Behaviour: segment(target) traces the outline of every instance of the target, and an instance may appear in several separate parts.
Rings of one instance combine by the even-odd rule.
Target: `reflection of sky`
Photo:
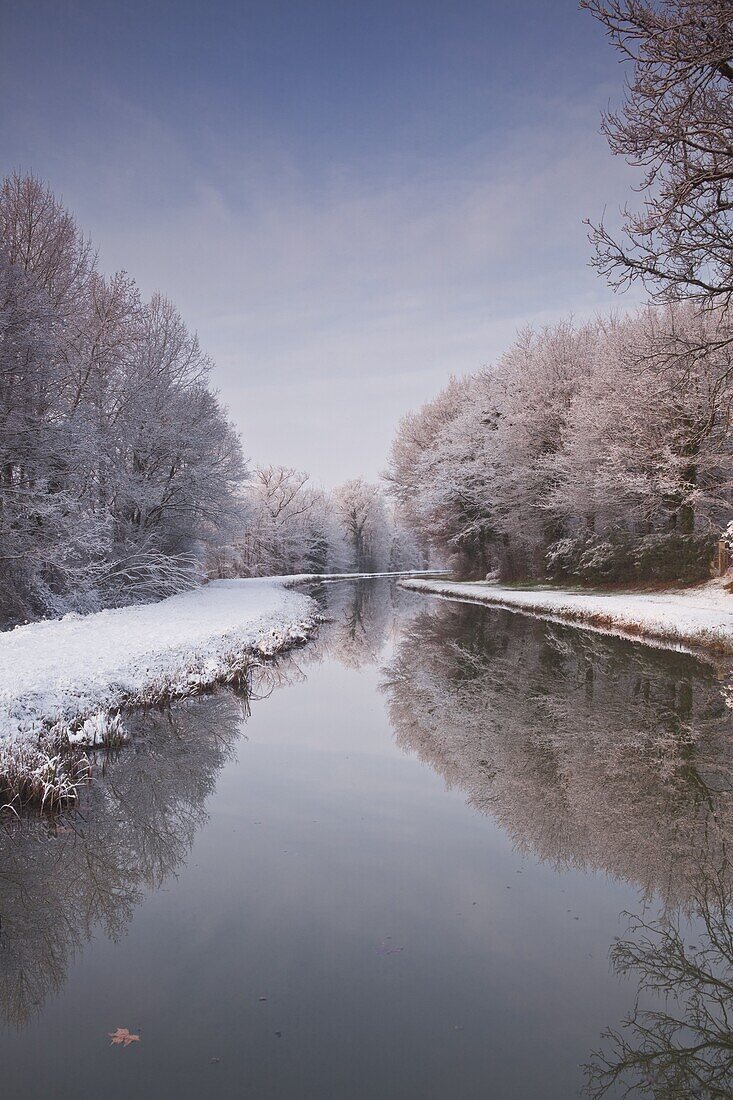
[[[105,1097],[179,1100],[200,1095],[323,1098],[520,1096],[565,1100],[579,1090],[582,1063],[604,1027],[627,1011],[629,990],[608,977],[607,947],[621,927],[617,913],[636,899],[633,890],[598,876],[555,872],[515,853],[500,827],[465,804],[465,793],[446,788],[433,769],[395,747],[377,665],[350,668],[328,660],[307,666],[308,677],[256,704],[235,758],[224,766],[208,804],[210,818],[177,876],[144,898],[119,945],[98,936],[40,1018],[14,1039],[0,1034],[5,1084],[18,1089],[31,1063],[38,1093],[66,1100],[79,1095],[78,1065],[91,1085],[103,1081]],[[105,1034],[119,1025],[140,1031],[141,1041],[124,1060],[106,1045]],[[387,954],[385,944],[404,948]]]
[[[99,246],[104,269],[125,268],[137,277],[146,293],[160,287],[174,299],[218,363],[215,380],[244,435],[245,449],[256,461],[282,461],[307,468],[326,482],[381,469],[397,417],[432,394],[450,375],[477,368],[504,347],[520,324],[574,312],[579,318],[610,302],[609,293],[590,269],[582,219],[616,207],[626,196],[630,175],[608,152],[597,132],[599,112],[620,90],[622,72],[594,21],[570,0],[505,5],[496,0],[327,2],[172,3],[29,0],[21,5],[0,1],[0,170],[32,169],[62,195]]]
[[[12,981],[0,982],[0,1061],[7,1090],[22,1096],[30,1064],[36,1094],[67,1100],[104,1093],[111,1100],[182,1100],[202,1096],[398,1098],[538,1097],[559,1100],[578,1095],[586,1062],[608,1026],[617,1026],[633,1005],[635,984],[609,972],[608,947],[628,926],[623,910],[657,915],[660,892],[705,887],[730,823],[729,737],[714,670],[692,657],[495,610],[431,599],[376,581],[317,586],[328,621],[315,641],[257,674],[251,718],[239,727],[239,700],[225,691],[193,702],[142,717],[142,731],[86,792],[77,836],[64,829],[51,839],[24,832],[22,848],[0,843],[0,979],[5,959],[33,975],[27,1025],[15,1034],[1,1025],[15,993]],[[142,1037],[128,1057],[110,1049],[105,1034],[125,1026]],[[681,720],[698,734],[694,750],[674,736]],[[680,759],[675,782],[665,769]],[[710,802],[698,795],[710,783]]]

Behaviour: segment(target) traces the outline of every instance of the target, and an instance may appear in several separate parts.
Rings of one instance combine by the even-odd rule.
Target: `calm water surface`
[[[251,700],[226,692],[137,718],[135,741],[113,759],[100,760],[79,812],[58,824],[28,822],[0,833],[0,1079],[4,1097],[159,1099],[217,1097],[380,1100],[618,1096],[733,1096],[733,924],[728,846],[733,833],[731,711],[727,703],[728,671],[696,659],[474,606],[436,601],[374,581],[326,586],[316,593],[335,618],[314,644],[253,679]],[[141,1037],[128,1048],[111,1046],[106,1035],[121,1026]]]

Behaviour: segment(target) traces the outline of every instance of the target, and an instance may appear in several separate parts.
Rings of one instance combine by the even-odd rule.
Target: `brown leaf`
[[[131,1034],[127,1028],[120,1028],[118,1027],[114,1033],[108,1033],[111,1040],[111,1045],[119,1045],[121,1044],[126,1047],[132,1043],[140,1040],[140,1035]]]

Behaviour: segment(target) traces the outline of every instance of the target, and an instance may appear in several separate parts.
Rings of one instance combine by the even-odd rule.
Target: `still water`
[[[3,1096],[135,1100],[242,1097],[264,1100],[525,1100],[595,1096],[733,1097],[733,917],[728,846],[733,833],[731,710],[727,702],[728,671],[701,660],[503,612],[406,593],[381,580],[324,586],[315,592],[333,618],[313,644],[253,678],[250,698],[225,692],[135,718],[135,741],[113,758],[99,759],[79,812],[55,825],[31,820],[0,833],[0,1078]],[[141,1037],[129,1046],[110,1045],[108,1034],[121,1027]]]

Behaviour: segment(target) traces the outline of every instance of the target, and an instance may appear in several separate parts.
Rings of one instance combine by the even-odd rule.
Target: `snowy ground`
[[[30,624],[0,634],[0,804],[18,788],[18,780],[35,767],[53,784],[60,764],[49,770],[48,759],[63,743],[93,744],[118,731],[119,720],[114,717],[121,706],[193,694],[211,684],[234,677],[251,657],[271,656],[305,640],[313,630],[315,607],[310,598],[285,586],[285,577],[259,580],[216,581],[200,589],[154,603]],[[38,785],[28,783],[29,793]]]
[[[726,654],[733,654],[733,595],[727,592],[720,581],[688,589],[659,592],[621,592],[608,594],[551,588],[513,589],[490,583],[464,583],[429,579],[400,581],[404,587],[445,597],[467,599],[579,624],[609,632],[651,639],[669,644],[707,647]]]
[[[308,597],[283,586],[279,579],[216,581],[204,587],[158,602],[34,623],[0,633],[0,737],[5,738],[43,723],[69,722],[100,710],[114,709],[164,683],[173,689],[215,680],[219,671],[224,674],[232,656],[247,652],[272,654],[312,628],[313,603]]]
[[[316,628],[316,609],[313,600],[292,587],[302,582],[378,576],[373,574],[303,575],[213,582],[201,588],[159,602],[33,623],[0,633],[0,809],[9,802],[38,801],[56,804],[73,795],[80,772],[64,749],[114,743],[125,739],[124,719],[119,714],[120,708],[192,695],[218,682],[236,680],[250,660],[272,656],[306,640]],[[378,574],[403,578],[411,573]]]

